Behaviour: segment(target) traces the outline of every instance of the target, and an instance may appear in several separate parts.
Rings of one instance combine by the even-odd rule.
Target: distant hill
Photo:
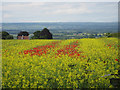
[[[11,34],[16,34],[20,32],[22,30],[28,31],[31,34],[36,31],[38,30],[42,30],[43,28],[47,28],[51,31],[50,32],[54,33],[57,32],[78,32],[93,33],[102,33],[106,32],[105,33],[109,32],[110,33],[116,33],[118,29],[118,23],[116,22],[49,22],[49,23],[47,22],[45,23],[2,23],[2,30],[9,32]]]

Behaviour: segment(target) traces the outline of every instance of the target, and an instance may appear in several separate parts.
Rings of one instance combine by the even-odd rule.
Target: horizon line
[[[70,21],[72,22],[65,21],[67,22],[63,21],[59,21],[61,22],[56,21],[56,22],[55,21],[51,22],[47,21],[49,22],[44,21],[46,22],[0,22],[1,23],[74,23],[74,22]],[[87,23],[100,23],[105,22],[106,23],[117,22],[118,24],[118,21],[109,21],[111,22],[103,21],[97,21],[93,22],[94,21],[90,22]],[[85,23],[84,20],[83,23]],[[77,20],[76,22],[78,22]],[[81,20],[81,22],[82,22],[82,21]]]

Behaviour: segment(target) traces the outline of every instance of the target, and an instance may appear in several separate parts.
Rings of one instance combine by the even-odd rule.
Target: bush
[[[21,35],[25,36],[28,36],[29,34],[29,33],[25,31],[21,31],[18,35],[19,36],[23,36]]]
[[[30,39],[52,39],[52,35],[47,28],[45,28],[41,31],[37,31],[33,33],[35,35]]]
[[[13,39],[13,36],[11,35],[9,35],[9,33],[5,31],[2,31],[2,39]]]
[[[8,32],[4,31],[2,31],[2,39],[6,39],[6,37],[10,34]]]
[[[5,38],[8,39],[14,39],[12,35],[9,35]]]

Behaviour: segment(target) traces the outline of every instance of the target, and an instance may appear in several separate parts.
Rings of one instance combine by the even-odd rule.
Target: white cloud
[[[12,15],[8,14],[3,14],[3,18],[12,18]]]
[[[7,3],[9,2],[5,3],[4,1],[3,6],[3,10],[11,10],[12,11],[19,10],[30,9],[28,8],[38,7],[39,5],[39,7],[45,4],[43,3],[45,2],[36,3],[30,2],[32,3],[26,3],[22,2],[18,3],[13,2],[9,3],[11,2]]]
[[[77,8],[76,4],[70,5],[72,4],[64,4],[57,7],[48,8],[50,9],[48,11],[50,12],[46,12],[46,14],[50,14],[48,13],[55,14],[78,14],[87,13],[91,13],[92,11],[87,8],[85,4],[82,3],[80,4],[79,5]],[[54,9],[54,10],[51,9],[55,8]]]
[[[114,20],[116,16],[117,10],[117,3],[86,3],[66,2],[33,2],[26,2],[18,3],[13,2],[13,3],[4,2],[3,5],[3,15],[4,21],[12,21],[17,22],[15,21],[21,22],[19,21],[24,22],[22,21],[26,22],[29,21],[33,22],[46,21],[44,22],[51,21],[49,22],[54,21],[84,21],[91,20],[89,21],[96,20],[93,18],[97,18],[96,21],[107,20],[110,18],[110,20]],[[112,19],[111,16],[114,16]]]
[[[18,14],[22,16],[23,14],[24,16],[28,15],[26,16],[31,15],[44,15],[42,14],[46,15],[51,14],[51,15],[58,14],[78,14],[87,13],[91,13],[91,9],[90,11],[84,3],[78,3],[80,4],[74,3],[45,3],[41,2],[39,3],[4,3],[3,7],[3,11],[10,12],[8,11],[12,12],[8,14]]]
[[[119,0],[3,0],[3,2],[34,2],[32,1],[37,2],[119,2]]]
[[[0,3],[0,24],[2,21],[2,3]]]

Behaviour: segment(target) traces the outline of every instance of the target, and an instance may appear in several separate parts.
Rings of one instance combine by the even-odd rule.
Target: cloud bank
[[[118,4],[114,2],[110,2],[94,3],[90,2],[92,3],[71,2],[4,2],[2,6],[3,20],[3,22],[113,22],[117,21],[118,17]]]

